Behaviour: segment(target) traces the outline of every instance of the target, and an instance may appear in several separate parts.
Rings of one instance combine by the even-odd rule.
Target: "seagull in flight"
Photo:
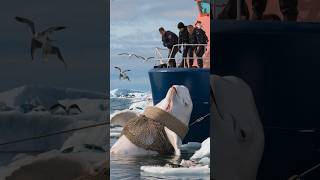
[[[66,27],[64,26],[58,26],[50,27],[40,32],[36,32],[34,23],[32,20],[22,17],[18,17],[18,16],[14,19],[18,22],[23,23],[28,25],[30,29],[32,37],[31,42],[31,56],[32,62],[34,59],[34,54],[36,49],[42,49],[42,54],[44,58],[44,60],[48,60],[48,55],[52,54],[57,56],[60,61],[64,64],[65,68],[67,68],[67,65],[58,47],[52,45],[53,40],[48,37],[54,32],[59,31],[66,29]]]
[[[156,58],[154,57],[145,57],[132,53],[121,53],[117,55],[126,55],[130,58],[133,56],[137,57],[136,58],[144,60],[144,62],[146,62],[150,60],[151,59]]]
[[[126,80],[130,81],[130,79],[128,75],[127,76],[127,72],[132,71],[127,69],[124,70],[119,67],[115,66],[114,68],[119,70],[120,71],[119,78],[120,80],[124,79],[122,80]]]
[[[138,55],[131,53],[122,53],[118,54],[118,55],[122,56],[120,55],[125,55],[129,57],[130,59],[132,56],[136,56],[134,57],[138,58]]]
[[[147,57],[139,56],[137,57],[144,60],[144,62],[148,62],[150,59],[154,59],[156,57]]]

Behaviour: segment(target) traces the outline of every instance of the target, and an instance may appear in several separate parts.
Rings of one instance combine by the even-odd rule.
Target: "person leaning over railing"
[[[193,53],[195,53],[197,58],[197,63],[199,68],[203,68],[203,60],[202,56],[204,55],[206,48],[205,46],[201,45],[202,44],[207,44],[208,42],[208,38],[206,35],[205,31],[200,28],[195,28],[191,25],[190,24],[187,28],[189,33],[189,43],[192,44],[198,44],[200,45],[191,46],[189,50],[189,68],[192,67],[193,63]]]
[[[169,49],[168,56],[169,61],[168,62],[169,67],[176,67],[175,55],[176,55],[179,49],[177,46],[173,46],[177,44],[178,44],[178,36],[174,33],[170,31],[166,31],[162,26],[161,28],[160,26],[159,31],[162,37],[162,41],[165,48],[166,47]]]

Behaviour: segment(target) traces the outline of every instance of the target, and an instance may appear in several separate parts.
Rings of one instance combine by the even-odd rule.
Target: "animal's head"
[[[262,126],[250,87],[242,80],[233,76],[225,77],[221,77],[214,75],[211,77],[212,97],[214,97],[212,100],[211,112],[213,120],[212,123],[212,130],[214,139],[213,144],[212,154],[215,154],[213,161],[214,162],[215,172],[216,179],[228,179],[251,180],[256,179],[257,172],[263,152],[264,144],[264,134]]]
[[[184,124],[188,126],[193,106],[192,100],[189,91],[185,86],[181,85],[173,85],[168,91],[165,98],[159,103],[156,106],[170,113],[178,119],[182,121]]]

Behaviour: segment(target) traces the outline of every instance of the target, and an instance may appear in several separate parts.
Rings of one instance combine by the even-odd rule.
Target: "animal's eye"
[[[242,129],[241,128],[240,133],[242,138],[245,139],[246,138],[246,134],[244,130]]]

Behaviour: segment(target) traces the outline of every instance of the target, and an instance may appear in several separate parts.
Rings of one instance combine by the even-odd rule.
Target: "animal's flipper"
[[[41,48],[42,48],[42,44],[43,45],[40,41],[33,39],[31,41],[31,57],[33,61],[34,59],[34,53],[36,49]]]
[[[45,30],[39,33],[42,35],[48,35],[56,31],[58,31],[66,29],[66,27],[64,26],[57,26],[53,27],[50,27]]]
[[[178,135],[171,130],[166,127],[165,126],[165,131],[167,136],[170,143],[173,147],[175,151],[175,155],[179,155],[177,156],[181,155],[181,153],[180,149],[179,149],[182,143],[181,140],[182,139],[178,137]]]
[[[139,116],[139,114],[135,112],[128,110],[124,110],[122,111],[121,111],[117,113],[111,117],[110,124],[115,125],[124,126],[126,122],[130,120]]]
[[[21,23],[25,23],[26,24],[30,27],[32,34],[35,34],[35,29],[34,22],[29,19],[22,17],[17,17],[19,16],[15,17],[15,20]]]
[[[54,54],[56,54],[58,58],[64,65],[67,70],[67,65],[62,55],[60,50],[58,50],[60,49],[56,47],[52,47],[51,53]]]

